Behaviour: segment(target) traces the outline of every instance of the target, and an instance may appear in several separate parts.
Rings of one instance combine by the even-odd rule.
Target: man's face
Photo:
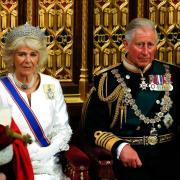
[[[128,42],[126,40],[124,43],[127,54],[127,58],[129,62],[129,63],[133,64],[138,67],[143,68],[153,61],[156,51],[157,47],[156,46],[156,37],[155,32],[148,28],[140,28],[142,29],[137,29],[137,30],[133,32],[132,39],[132,40]]]

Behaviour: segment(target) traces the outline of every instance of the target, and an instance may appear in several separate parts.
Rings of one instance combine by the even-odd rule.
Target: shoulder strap
[[[7,77],[5,77],[1,79],[1,81],[6,88],[7,90],[10,94],[15,103],[17,104],[21,111],[30,128],[39,144],[44,147],[48,146],[50,142],[49,141],[47,137],[46,137],[44,132],[37,118],[31,109],[26,103],[16,89],[9,78]]]

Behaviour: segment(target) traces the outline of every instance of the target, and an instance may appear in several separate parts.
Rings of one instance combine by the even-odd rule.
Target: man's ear
[[[128,44],[127,40],[123,40],[124,47],[127,53],[128,49]]]

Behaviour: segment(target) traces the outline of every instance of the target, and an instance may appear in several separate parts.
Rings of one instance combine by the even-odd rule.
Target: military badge
[[[157,131],[155,127],[153,126],[150,131],[150,135],[157,135]]]
[[[172,116],[168,113],[164,116],[164,117],[163,121],[165,126],[166,126],[167,130],[171,125],[172,127],[173,121]]]
[[[47,98],[50,99],[54,99],[55,95],[55,88],[54,84],[45,84],[44,87],[44,91],[46,95]]]
[[[145,89],[149,86],[148,85],[146,82],[144,77],[142,77],[141,79],[140,88],[143,90],[147,90]]]
[[[172,83],[168,77],[166,76],[168,75],[149,75],[149,87],[151,91],[172,91],[173,89]]]

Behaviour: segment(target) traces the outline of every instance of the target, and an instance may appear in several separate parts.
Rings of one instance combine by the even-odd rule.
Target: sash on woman
[[[35,115],[32,110],[24,100],[22,96],[19,93],[13,84],[11,80],[7,77],[3,77],[1,80],[1,81],[11,96],[14,101],[17,105],[21,111],[30,128],[39,144],[44,147],[48,146],[50,143],[43,130],[39,122],[38,121],[37,117]]]

